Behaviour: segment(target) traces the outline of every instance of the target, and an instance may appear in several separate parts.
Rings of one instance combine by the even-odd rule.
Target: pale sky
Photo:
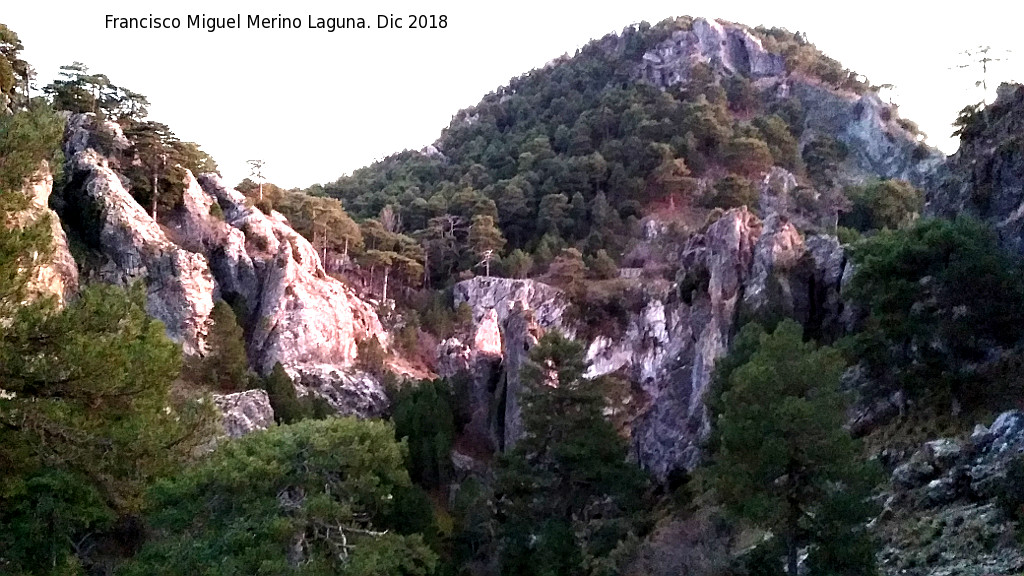
[[[894,83],[901,115],[918,123],[934,145],[951,154],[956,149],[950,124],[963,105],[981,100],[981,92],[972,87],[980,72],[950,69],[965,61],[960,51],[987,44],[1010,60],[989,65],[990,92],[1000,79],[1024,80],[1024,35],[1019,30],[1023,10],[1018,2],[1004,1],[961,3],[954,12],[946,2],[861,1],[844,3],[765,1],[678,1],[632,0],[604,3],[524,0],[504,3],[455,1],[319,2],[288,0],[42,2],[8,0],[0,14],[0,20],[19,34],[26,49],[22,55],[39,70],[40,87],[56,77],[59,66],[77,60],[151,100],[150,119],[168,124],[182,140],[196,141],[217,160],[225,177],[232,185],[248,174],[247,158],[263,158],[267,180],[288,187],[325,183],[402,149],[418,149],[434,141],[456,112],[517,76],[631,23],[687,14],[801,31],[824,52],[877,84]],[[323,31],[307,29],[307,17],[362,17],[373,27],[379,14],[411,14],[447,14],[448,28],[435,30],[385,29]],[[221,30],[214,33],[185,28],[188,14],[223,16],[258,14],[301,18],[300,30]],[[145,17],[151,15],[181,18],[182,30],[105,30],[105,15]]]

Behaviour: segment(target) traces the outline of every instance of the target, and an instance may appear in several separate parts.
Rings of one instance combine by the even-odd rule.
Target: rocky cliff
[[[73,115],[67,122],[64,148],[68,181],[62,198],[67,205],[66,212],[80,228],[84,240],[106,258],[98,272],[99,280],[120,285],[143,281],[147,287],[147,311],[166,325],[169,337],[181,343],[186,354],[202,354],[206,349],[206,340],[214,299],[214,282],[205,257],[183,249],[172,242],[162,228],[133,198],[107,158],[97,151],[100,139],[127,146],[119,125],[112,122],[100,122],[92,115]]]
[[[743,320],[797,317],[816,338],[840,334],[849,315],[839,292],[848,268],[843,249],[833,237],[801,234],[786,218],[775,213],[763,221],[743,208],[729,211],[704,232],[691,236],[673,257],[679,272],[677,282],[662,288],[651,282],[642,311],[631,319],[620,337],[598,337],[589,343],[587,358],[590,364],[588,378],[618,372],[637,385],[630,431],[635,458],[662,479],[675,469],[691,469],[699,462],[700,444],[710,428],[704,400],[715,361],[727,351],[731,338]],[[489,321],[497,321],[501,328],[501,354],[446,342],[441,356],[474,374],[474,402],[497,447],[513,445],[521,430],[517,398],[519,389],[518,371],[529,349],[546,329],[565,328],[565,300],[560,292],[537,281],[477,278],[456,285],[456,301],[471,303],[478,332],[490,332]]]
[[[571,337],[576,331],[565,315],[568,305],[568,300],[560,290],[537,281],[494,277],[477,277],[456,284],[453,291],[454,305],[457,307],[464,302],[468,304],[473,312],[474,325],[478,325],[493,309],[498,324],[504,324],[517,303],[522,303],[524,308],[532,311],[535,322],[545,329],[556,329]]]
[[[474,320],[471,341],[467,346],[455,337],[442,342],[438,351],[441,374],[448,377],[463,372],[468,379],[471,410],[471,418],[466,430],[471,443],[487,451],[510,449],[523,434],[519,397],[521,386],[519,374],[529,351],[546,330],[559,330],[567,334],[574,333],[573,326],[565,319],[568,302],[561,290],[536,281],[486,277],[477,277],[455,284],[454,295],[456,305],[468,302],[473,312]]]
[[[940,186],[928,193],[925,212],[930,215],[950,218],[960,214],[971,214],[992,224],[1007,247],[1024,255],[1024,84],[1004,84],[999,87],[996,101],[966,117],[966,125],[962,128],[960,149],[950,158],[948,174]]]
[[[103,260],[96,273],[99,280],[120,284],[143,281],[148,287],[147,310],[166,324],[169,336],[182,343],[186,354],[202,355],[207,347],[206,337],[214,301],[221,298],[235,304],[249,330],[247,346],[251,364],[258,372],[268,373],[279,361],[292,376],[300,393],[317,393],[340,412],[364,415],[380,414],[387,400],[377,381],[353,369],[359,340],[375,337],[386,345],[389,339],[373,308],[325,272],[316,252],[307,240],[293,230],[280,212],[263,213],[238,192],[225,186],[215,174],[196,177],[186,170],[181,205],[157,222],[132,198],[108,153],[128,146],[117,124],[97,121],[93,115],[74,115],[69,119],[65,141],[69,183],[64,192],[65,216]]]
[[[62,305],[78,291],[78,269],[68,247],[68,241],[57,214],[48,206],[53,187],[53,176],[48,163],[44,162],[26,184],[23,192],[30,201],[29,206],[22,212],[14,216],[14,221],[7,224],[24,225],[44,218],[48,220],[51,239],[51,252],[34,264],[28,287],[28,297],[50,296],[56,298],[58,305]]]
[[[935,186],[944,157],[940,152],[925,145],[906,123],[901,123],[895,106],[883,102],[875,91],[868,90],[861,94],[840,90],[824,85],[819,81],[788,71],[783,56],[766,50],[760,39],[745,26],[722,21],[696,18],[688,30],[678,30],[646,52],[635,71],[639,78],[664,90],[688,83],[696,64],[704,64],[720,77],[738,74],[751,79],[759,91],[770,98],[794,97],[801,103],[805,116],[801,147],[820,135],[833,136],[848,147],[848,154],[843,179],[854,182],[877,177],[906,179],[917,187],[927,188]]]
[[[678,30],[643,55],[639,71],[640,77],[650,83],[664,88],[688,82],[696,64],[704,64],[728,74],[740,74],[757,79],[782,76],[786,71],[783,56],[765,51],[761,41],[745,27],[716,20],[698,18],[693,21],[691,30]]]

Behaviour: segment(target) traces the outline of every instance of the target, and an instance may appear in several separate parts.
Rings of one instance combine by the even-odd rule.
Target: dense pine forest
[[[287,190],[255,177],[224,187],[214,158],[149,116],[147,98],[76,61],[41,88],[15,31],[0,27],[0,575],[477,575],[481,576],[1011,574],[1024,569],[1018,526],[1024,511],[1024,413],[1020,413],[1024,280],[1017,220],[1024,190],[1024,86],[1004,84],[996,101],[967,106],[952,123],[962,151],[944,160],[868,80],[825,55],[798,32],[685,17],[630,26],[521,76],[459,113],[431,147],[401,152],[326,184]]]

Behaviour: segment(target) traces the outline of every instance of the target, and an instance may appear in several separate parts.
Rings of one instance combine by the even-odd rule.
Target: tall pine
[[[749,338],[754,332],[746,332],[742,354],[749,360],[718,372],[728,374],[719,403],[712,404],[720,409],[715,426],[713,461],[708,472],[710,484],[729,512],[775,534],[785,546],[787,573],[797,575],[799,549],[810,545],[809,561],[815,574],[864,575],[875,573],[873,546],[863,524],[874,513],[869,497],[876,477],[874,466],[863,458],[861,447],[844,428],[847,406],[839,385],[845,365],[838,351],[803,341],[801,327],[789,320],[782,322],[772,334],[761,334],[755,351],[751,352]]]
[[[583,345],[551,331],[531,350],[529,363],[523,368],[522,414],[525,434],[512,451],[500,460],[497,473],[499,528],[502,574],[596,574],[616,572],[609,555],[618,543],[636,528],[645,481],[640,470],[627,462],[627,444],[603,414],[606,396],[604,379],[589,380],[583,377],[586,368]]]

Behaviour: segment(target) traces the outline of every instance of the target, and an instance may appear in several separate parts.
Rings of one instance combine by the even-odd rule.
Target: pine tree
[[[7,391],[0,399],[0,567],[17,573],[49,573],[57,565],[71,573],[84,560],[75,553],[88,550],[107,537],[118,518],[128,517],[139,512],[142,490],[156,478],[177,469],[199,443],[207,438],[214,417],[208,403],[172,399],[169,390],[181,367],[181,348],[167,338],[163,324],[146,315],[144,290],[138,285],[127,295],[123,289],[109,286],[89,287],[65,309],[58,311],[43,305],[21,307],[0,336],[0,389]]]
[[[494,219],[488,215],[479,215],[474,217],[469,232],[468,240],[471,250],[486,268],[486,275],[490,276],[490,265],[499,255],[506,242],[501,231],[494,223]]]
[[[425,576],[434,573],[437,558],[419,534],[405,536],[411,518],[400,519],[395,505],[402,505],[411,482],[403,467],[404,447],[395,440],[391,424],[344,417],[277,427],[222,444],[206,460],[154,486],[151,492],[153,536],[136,557],[117,573],[127,576],[190,574],[221,576],[244,574],[291,574],[307,576],[332,574]]]
[[[149,193],[150,215],[156,220],[160,204],[169,200],[164,197],[166,191],[161,189],[159,180],[167,178],[170,170],[181,160],[178,147],[179,141],[167,125],[156,122],[146,121],[135,125],[124,134],[133,142],[132,152],[136,155],[145,171],[146,181],[149,187]]]
[[[838,351],[803,341],[801,326],[787,319],[770,335],[762,335],[756,350],[744,364],[726,369],[729,377],[717,407],[721,408],[716,424],[713,461],[708,471],[710,484],[729,512],[775,534],[785,545],[787,570],[791,576],[797,576],[797,550],[809,544],[812,548],[811,556],[819,573],[855,575],[875,573],[873,549],[863,524],[874,512],[868,499],[876,476],[874,465],[864,460],[860,446],[844,428],[847,406],[838,384],[845,365]],[[751,353],[745,344],[743,355]]]
[[[243,330],[237,321],[234,311],[225,301],[220,300],[215,305],[211,315],[213,324],[208,337],[210,350],[202,361],[204,380],[220,390],[228,392],[243,390],[247,382],[248,362],[245,347]]]
[[[583,379],[586,366],[582,344],[551,331],[531,350],[529,363],[523,368],[522,414],[525,434],[512,451],[500,461],[497,473],[499,528],[502,544],[502,574],[575,574],[596,573],[610,561],[607,556],[621,538],[635,528],[645,484],[641,470],[626,462],[627,444],[604,415],[607,381]]]
[[[302,404],[297,396],[294,384],[282,365],[278,361],[273,368],[270,374],[264,379],[263,387],[266,391],[274,413],[275,421],[280,424],[290,424],[300,421],[304,416]]]

